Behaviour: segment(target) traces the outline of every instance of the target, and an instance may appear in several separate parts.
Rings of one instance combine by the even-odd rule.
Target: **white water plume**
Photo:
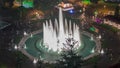
[[[74,47],[77,47],[81,45],[80,36],[79,28],[77,24],[76,23],[72,23],[72,22],[70,19],[69,22],[66,18],[65,21],[63,19],[62,8],[59,8],[59,20],[55,19],[55,20],[53,23],[52,20],[47,21],[44,23],[43,24],[43,42],[45,46],[46,46],[51,50],[61,52],[59,51],[63,51],[62,50],[65,46],[64,47],[63,43],[66,43],[66,38],[70,38],[68,37],[70,36],[76,40],[76,42],[77,40],[79,45]]]

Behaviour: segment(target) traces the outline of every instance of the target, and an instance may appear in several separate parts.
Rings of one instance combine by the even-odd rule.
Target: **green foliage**
[[[118,17],[119,17],[119,6],[116,6],[115,11],[115,16]]]
[[[35,3],[35,8],[39,8],[44,11],[51,9],[56,5],[58,4],[58,2],[57,4],[58,0],[40,0],[36,2]]]

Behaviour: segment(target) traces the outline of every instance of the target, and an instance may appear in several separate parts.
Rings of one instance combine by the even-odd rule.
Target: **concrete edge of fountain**
[[[25,43],[28,38],[30,38],[31,34],[34,35],[39,33],[42,32],[42,28],[41,30],[33,31],[33,32],[29,34],[24,36],[18,44],[18,50],[20,51],[25,55],[31,60],[33,61],[35,59],[39,59],[36,57],[34,57],[28,53],[26,51],[24,48]]]
[[[86,57],[83,58],[83,60],[87,60],[87,59],[91,58],[100,54],[101,47],[101,43],[99,38],[98,38],[94,35],[88,32],[82,30],[82,32],[81,33],[90,37],[93,36],[93,40],[95,41],[96,45],[95,50],[94,48],[95,52]]]

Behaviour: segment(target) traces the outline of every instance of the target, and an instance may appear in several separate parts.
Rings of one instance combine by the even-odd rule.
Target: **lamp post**
[[[18,48],[17,44],[16,46],[15,44],[14,49],[17,50]]]

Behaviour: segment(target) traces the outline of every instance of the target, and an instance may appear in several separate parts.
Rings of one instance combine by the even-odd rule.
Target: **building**
[[[74,9],[73,5],[70,3],[66,3],[62,2],[55,7],[57,8],[62,7],[62,10],[65,11],[66,11]]]

